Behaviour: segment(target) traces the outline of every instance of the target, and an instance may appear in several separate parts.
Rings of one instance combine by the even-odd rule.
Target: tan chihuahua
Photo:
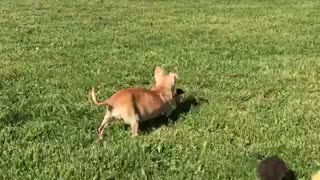
[[[92,96],[93,102],[97,105],[102,106],[106,106],[107,110],[103,120],[98,130],[99,134],[99,139],[102,140],[103,138],[105,128],[109,126],[111,122],[115,119],[122,119],[125,123],[130,125],[132,130],[132,136],[138,136],[139,123],[143,121],[158,117],[163,114],[167,117],[171,114],[175,107],[176,83],[179,76],[175,73],[170,73],[166,75],[163,69],[157,66],[154,73],[155,85],[151,89],[139,88],[132,88],[121,90],[116,93],[106,100],[102,102],[97,102],[96,94],[94,88],[92,88]]]
[[[312,180],[320,180],[320,172],[319,170],[316,174],[312,175]]]

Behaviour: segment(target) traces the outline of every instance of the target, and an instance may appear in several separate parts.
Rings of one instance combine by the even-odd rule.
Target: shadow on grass
[[[31,115],[23,112],[17,111],[13,111],[9,113],[8,113],[2,118],[0,118],[0,121],[3,125],[8,126],[20,126],[24,124],[29,120]]]
[[[160,127],[164,125],[171,126],[183,115],[187,114],[188,113],[192,110],[192,108],[196,107],[202,104],[203,102],[208,103],[208,100],[201,98],[196,98],[193,96],[186,96],[182,102],[178,104],[177,108],[174,110],[169,118],[167,118],[163,116],[150,120],[144,122],[140,124],[140,130],[143,134],[147,134]]]

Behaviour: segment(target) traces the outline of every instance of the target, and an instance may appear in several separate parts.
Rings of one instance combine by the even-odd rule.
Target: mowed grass
[[[320,0],[287,0],[273,1],[251,0],[182,0],[91,0],[58,1],[44,0],[1,0],[0,6],[0,179],[244,179],[257,179],[256,168],[258,156],[278,155],[288,162],[289,166],[297,171],[299,179],[310,179],[311,174],[320,168],[320,35]],[[186,91],[186,95],[209,101],[192,107],[188,113],[181,114],[173,126],[164,125],[147,132],[136,138],[131,138],[130,128],[121,124],[116,124],[107,129],[103,143],[98,141],[97,130],[106,109],[93,105],[87,97],[92,86],[100,90],[99,99],[105,99],[118,90],[129,87],[149,87],[153,82],[153,70],[157,64],[169,71],[177,70],[181,78],[178,86]]]

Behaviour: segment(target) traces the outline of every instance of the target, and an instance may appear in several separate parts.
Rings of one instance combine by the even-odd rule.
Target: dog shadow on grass
[[[150,133],[156,129],[157,129],[165,125],[167,126],[171,126],[177,122],[181,116],[182,116],[189,113],[192,109],[199,106],[203,103],[208,103],[208,100],[203,98],[197,98],[193,96],[188,96],[184,98],[182,102],[177,105],[177,107],[172,113],[169,118],[164,117],[166,116],[161,116],[157,118],[146,121],[142,123],[141,123],[139,128],[142,133],[142,134],[146,134]]]
[[[7,126],[20,126],[26,123],[31,117],[31,115],[23,112],[15,111],[11,111],[11,112],[6,114],[4,117],[0,118],[1,123],[0,125],[1,127],[1,124]]]

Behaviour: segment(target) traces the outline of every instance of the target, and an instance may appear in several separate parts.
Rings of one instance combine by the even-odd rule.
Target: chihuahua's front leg
[[[174,104],[169,104],[169,106],[166,111],[165,114],[166,119],[167,117],[168,123],[168,124],[172,124],[173,122],[173,121],[170,117],[170,116],[172,113],[174,109],[175,111],[176,107]]]
[[[166,118],[169,118],[172,113],[174,109],[171,107],[169,108],[168,109],[165,113]]]

